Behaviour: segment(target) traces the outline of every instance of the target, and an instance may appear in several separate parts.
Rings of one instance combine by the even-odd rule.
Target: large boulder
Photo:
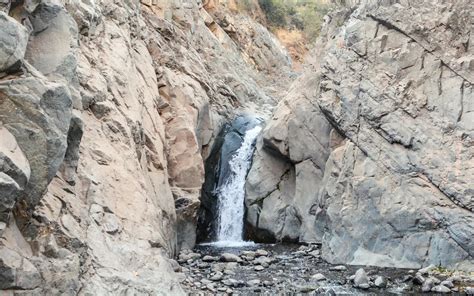
[[[67,146],[67,136],[72,115],[72,103],[68,89],[63,85],[52,83],[43,78],[34,76],[0,82],[0,119],[3,125],[13,135],[28,161],[31,171],[31,175],[22,196],[32,205],[37,204],[49,183],[55,175],[64,159]]]

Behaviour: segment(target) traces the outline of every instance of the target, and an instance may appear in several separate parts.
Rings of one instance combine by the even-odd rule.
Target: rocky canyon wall
[[[279,100],[279,90],[272,85],[274,79],[288,79],[291,63],[284,49],[266,29],[247,16],[231,13],[226,4],[213,1],[213,9],[208,8],[210,2],[173,0],[161,1],[57,1],[28,0],[0,2],[0,290],[7,295],[26,294],[105,295],[109,294],[158,295],[182,294],[171,258],[180,248],[193,248],[201,187],[204,180],[203,160],[208,157],[214,140],[222,125],[236,114],[256,109],[269,110]]]
[[[340,263],[417,268],[430,264],[469,270],[474,270],[474,148],[473,144],[474,120],[474,50],[472,46],[474,23],[474,7],[472,1],[362,1],[356,6],[349,5],[327,16],[322,34],[315,47],[304,74],[295,82],[286,98],[279,103],[260,140],[246,186],[247,221],[252,237],[270,241],[284,240],[322,243],[322,256],[331,263]]]

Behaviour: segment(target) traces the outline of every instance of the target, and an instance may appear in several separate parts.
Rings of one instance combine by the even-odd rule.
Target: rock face
[[[266,240],[292,240],[322,242],[322,257],[333,263],[343,263],[416,268],[431,264],[470,270],[474,269],[473,249],[474,223],[473,193],[474,148],[472,140],[474,131],[473,48],[469,43],[473,36],[474,5],[469,1],[459,1],[440,4],[435,1],[382,1],[378,4],[363,0],[357,7],[341,9],[327,17],[325,27],[310,60],[310,64],[278,107],[264,132],[248,178],[247,191],[248,223],[256,234],[265,234]]]
[[[285,51],[270,33],[247,16],[236,15],[214,0],[214,9],[207,11],[201,1],[55,1],[0,2],[0,181],[0,289],[36,295],[114,295],[124,293],[138,295],[164,294],[171,295],[183,293],[169,260],[178,250],[194,247],[201,188],[204,181],[204,163],[223,124],[242,112],[259,106],[268,110],[279,98],[270,78],[279,75],[288,80],[291,65]]]

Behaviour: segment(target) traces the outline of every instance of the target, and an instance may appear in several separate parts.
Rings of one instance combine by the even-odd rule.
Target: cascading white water
[[[262,128],[259,125],[246,132],[241,146],[232,158],[229,163],[231,174],[223,184],[217,189],[218,201],[218,222],[217,243],[223,245],[235,245],[243,242],[243,232],[245,185],[246,176],[250,166],[252,156],[255,149],[254,142]]]

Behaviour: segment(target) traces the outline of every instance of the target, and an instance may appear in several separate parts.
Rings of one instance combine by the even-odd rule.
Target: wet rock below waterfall
[[[425,292],[436,293],[450,293],[463,292],[468,293],[474,289],[474,276],[459,272],[450,272],[434,267],[425,268],[417,271],[402,269],[332,265],[321,259],[319,245],[302,246],[290,245],[257,245],[252,247],[238,248],[218,248],[210,246],[199,246],[193,251],[183,251],[180,255],[182,270],[184,274],[182,284],[185,290],[191,294],[201,293],[226,295],[237,294],[243,295],[256,294],[271,295],[282,293],[290,293],[321,295],[375,294],[379,295],[394,294],[409,294]]]

